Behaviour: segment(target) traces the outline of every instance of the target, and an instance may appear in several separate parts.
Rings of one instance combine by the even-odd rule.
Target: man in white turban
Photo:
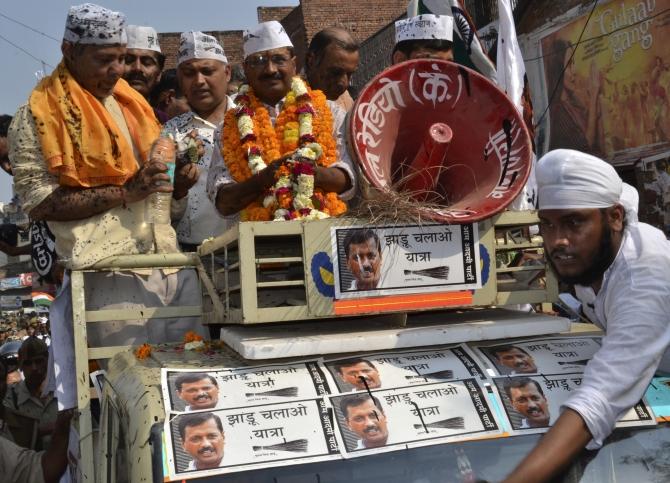
[[[612,430],[618,418],[642,398],[655,371],[670,373],[670,244],[661,231],[635,219],[635,196],[624,192],[622,181],[612,166],[599,158],[577,151],[561,149],[547,153],[537,164],[540,227],[547,258],[560,280],[573,284],[586,316],[605,331],[601,348],[587,365],[581,385],[563,405],[561,415],[535,448],[505,481],[510,482],[545,481],[553,476],[585,447],[591,449],[599,448]]]

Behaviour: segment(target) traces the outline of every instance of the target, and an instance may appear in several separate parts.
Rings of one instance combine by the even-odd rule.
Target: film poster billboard
[[[546,150],[561,148],[577,149],[603,157],[615,164],[631,164],[636,160],[670,151],[670,50],[667,46],[670,39],[670,0],[614,0],[598,4],[589,19],[590,7],[581,15],[556,29],[548,28],[540,41],[547,97],[551,99],[547,137],[540,145]]]

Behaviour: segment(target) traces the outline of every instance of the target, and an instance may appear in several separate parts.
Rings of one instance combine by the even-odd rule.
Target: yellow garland
[[[298,103],[292,91],[287,94],[283,108],[278,116],[274,128],[267,110],[249,87],[247,94],[249,101],[248,107],[254,112],[253,121],[253,132],[256,140],[241,142],[237,121],[237,109],[231,109],[227,111],[222,129],[221,152],[229,172],[236,182],[241,182],[251,177],[252,174],[247,161],[247,154],[250,149],[257,148],[261,149],[263,159],[267,165],[275,162],[283,156],[291,153],[299,147],[298,129],[299,121],[297,112]],[[322,146],[323,154],[316,164],[325,167],[332,165],[337,159],[337,146],[332,133],[333,129],[332,115],[326,101],[325,95],[320,91],[307,88],[315,113],[312,120],[313,125],[312,132],[316,142]],[[241,215],[242,221],[270,221],[275,207],[264,208],[261,198],[247,206]],[[347,211],[346,204],[334,193],[323,194],[324,206],[320,209],[332,216],[337,216]]]

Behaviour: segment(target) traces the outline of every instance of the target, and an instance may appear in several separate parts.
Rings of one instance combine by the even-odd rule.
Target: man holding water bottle
[[[175,231],[155,213],[157,195],[174,190],[165,163],[174,162],[169,149],[162,154],[157,151],[160,127],[147,101],[122,79],[126,50],[125,15],[91,4],[70,7],[61,48],[64,57],[53,73],[41,81],[31,94],[29,102],[19,109],[9,130],[9,147],[16,189],[25,209],[34,220],[46,220],[56,239],[56,253],[69,270],[86,268],[115,255],[179,252]],[[86,310],[188,305],[198,305],[201,299],[194,270],[150,270],[86,273]],[[145,342],[157,343],[181,340],[187,330],[203,332],[196,317],[167,319],[103,322],[90,325],[88,329],[89,346],[137,345]],[[76,407],[72,312],[69,277],[66,273],[63,285],[51,309],[54,361],[57,397],[60,410]]]

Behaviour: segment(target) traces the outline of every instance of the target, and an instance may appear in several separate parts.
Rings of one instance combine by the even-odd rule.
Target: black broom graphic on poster
[[[289,387],[280,389],[266,391],[250,393],[245,393],[245,397],[267,396],[290,397],[296,397],[298,394],[298,387]]]
[[[585,366],[589,361],[589,359],[584,359],[584,360],[564,361],[558,361],[559,366],[560,365],[583,365]]]
[[[252,448],[254,452],[257,452],[269,450],[279,451],[298,452],[308,452],[308,439],[299,439],[297,440],[289,441],[282,443],[264,446],[253,446]]]
[[[453,370],[442,370],[440,371],[432,372],[428,373],[411,375],[406,375],[405,378],[409,380],[416,379],[432,378],[435,379],[453,379]]]
[[[446,419],[437,421],[425,424],[415,424],[413,425],[415,429],[429,428],[448,429],[464,429],[465,426],[463,417],[453,417]]]
[[[436,266],[436,267],[414,270],[404,269],[404,275],[409,275],[413,274],[443,280],[447,280],[449,277],[449,266]]]

